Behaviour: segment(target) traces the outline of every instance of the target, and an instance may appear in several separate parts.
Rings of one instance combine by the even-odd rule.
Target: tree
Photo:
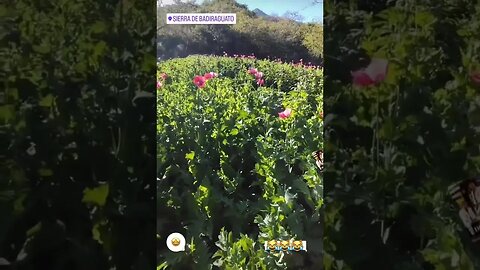
[[[322,57],[323,55],[323,26],[316,24],[311,24],[307,26],[307,28],[303,41],[303,45],[308,48],[311,53],[315,56],[318,57]]]
[[[297,11],[288,11],[284,13],[282,17],[286,19],[292,20],[300,22],[304,21],[305,18]]]

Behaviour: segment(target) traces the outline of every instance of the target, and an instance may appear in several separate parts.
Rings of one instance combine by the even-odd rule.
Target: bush
[[[165,250],[165,243],[160,243],[161,268],[176,263],[177,267],[194,264],[204,266],[214,263],[223,269],[274,269],[281,266],[297,266],[320,265],[320,209],[322,205],[322,182],[310,153],[322,147],[322,70],[269,61],[246,58],[192,56],[184,59],[175,59],[160,63],[158,68],[159,79],[157,123],[158,141],[158,170],[159,236],[163,239],[174,230],[184,229],[189,249],[185,255],[172,254]],[[290,238],[306,239],[311,247],[307,254],[288,255],[284,258],[266,253],[263,249],[263,240]],[[196,87],[191,79],[209,72],[216,72],[219,76],[208,80],[203,88]],[[252,66],[263,72],[264,86],[258,86],[254,76],[246,72]],[[278,116],[285,108],[291,108],[293,114],[283,119]],[[161,219],[169,215],[169,220]],[[168,74],[164,80],[163,73]]]

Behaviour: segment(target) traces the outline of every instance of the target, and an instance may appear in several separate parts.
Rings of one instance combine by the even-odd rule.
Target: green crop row
[[[174,230],[184,233],[188,244],[187,253],[178,254],[169,252],[165,247],[165,243],[159,243],[159,270],[175,263],[175,267],[188,266],[194,263],[201,269],[210,269],[209,265],[215,265],[223,269],[273,269],[291,266],[319,265],[321,238],[320,210],[322,206],[322,180],[311,154],[323,146],[322,121],[322,69],[251,58],[238,58],[207,56],[192,56],[185,58],[166,61],[158,65],[157,121],[158,167],[158,236],[163,239]],[[310,247],[308,255],[296,254],[286,256],[269,254],[263,250],[263,243],[266,239],[308,239]],[[194,83],[194,78],[212,72],[216,73],[214,78],[209,79],[200,87]],[[247,72],[252,68],[257,69],[264,81],[263,85],[258,84],[254,74]],[[292,114],[278,114],[290,109]]]

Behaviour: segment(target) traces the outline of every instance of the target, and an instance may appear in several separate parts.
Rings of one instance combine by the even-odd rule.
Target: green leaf
[[[11,90],[7,90],[8,95],[11,99],[16,100],[18,100],[19,96],[18,91],[18,89],[9,89]]]
[[[105,52],[107,48],[107,44],[103,41],[98,42],[96,45],[95,44],[93,55],[95,56],[99,56]]]
[[[395,127],[391,119],[389,118],[387,118],[380,129],[379,133],[380,137],[387,139],[392,139],[395,133]]]
[[[83,192],[83,197],[82,202],[96,205],[100,206],[104,206],[106,202],[106,199],[109,193],[109,186],[106,182],[106,184],[102,184],[97,187],[92,189],[88,188],[86,188]]]
[[[26,233],[26,234],[28,237],[32,236],[36,233],[39,232],[42,227],[42,223],[40,222],[38,223],[29,229]]]
[[[427,12],[423,11],[425,12],[416,12],[415,15],[415,23],[422,26],[428,26],[434,23],[436,20],[435,16],[429,12]]]
[[[42,54],[46,54],[50,52],[51,50],[51,48],[49,44],[44,41],[43,41],[39,44],[41,45],[33,45],[32,47],[34,51]]]
[[[98,243],[103,244],[103,242],[101,238],[100,227],[103,224],[99,223],[97,223],[93,226],[92,231],[92,238],[98,242]]]
[[[152,70],[153,67],[154,69],[156,62],[156,58],[150,54],[145,54],[143,59],[142,66],[142,71],[144,72],[148,72]]]
[[[6,17],[4,16],[8,13],[8,9],[4,6],[2,6],[4,5],[0,6],[0,17],[3,17],[1,18]]]
[[[15,213],[19,214],[23,212],[24,210],[25,209],[23,204],[26,197],[26,195],[25,194],[21,194],[16,200],[15,198],[14,205],[14,209]]]
[[[51,94],[49,94],[45,96],[39,101],[39,106],[46,107],[51,107],[53,103],[54,99],[54,96]]]
[[[387,82],[391,84],[395,84],[397,81],[400,74],[399,75],[399,70],[398,66],[394,63],[389,63],[388,68],[387,76],[385,80]],[[405,56],[409,55],[406,52],[405,51]],[[400,48],[402,48],[401,46]]]
[[[14,112],[14,106],[12,105],[2,105],[4,106],[0,106],[0,119],[4,120],[5,122],[9,122],[12,118],[13,120]]]
[[[53,171],[50,169],[44,168],[42,168],[38,170],[39,175],[43,177],[48,177],[53,175]]]
[[[458,142],[453,143],[453,144],[450,151],[452,152],[456,151],[460,151],[465,149],[466,142],[466,138],[464,137]]]
[[[195,152],[193,151],[190,152],[185,155],[185,158],[188,160],[193,160],[195,156]]]
[[[15,125],[15,129],[17,132],[25,128],[26,126],[26,122],[25,120],[21,120]]]
[[[106,25],[105,23],[101,21],[99,21],[95,22],[92,26],[92,32],[95,33],[101,33],[105,31],[106,29]]]

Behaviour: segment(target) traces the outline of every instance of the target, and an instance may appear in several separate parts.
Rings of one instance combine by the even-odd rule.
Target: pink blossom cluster
[[[162,73],[160,76],[160,80],[157,80],[156,87],[158,91],[161,87],[162,88],[163,85],[165,81],[168,77],[169,76],[165,73]]]
[[[258,71],[256,68],[251,68],[249,69],[248,69],[247,73],[251,75],[254,75],[255,79],[256,79],[257,85],[261,86],[264,85],[265,82],[263,78],[263,72]]]
[[[203,88],[206,84],[207,81],[213,78],[218,77],[218,74],[214,72],[208,72],[201,76],[198,75],[194,77],[193,82],[198,88]]]

